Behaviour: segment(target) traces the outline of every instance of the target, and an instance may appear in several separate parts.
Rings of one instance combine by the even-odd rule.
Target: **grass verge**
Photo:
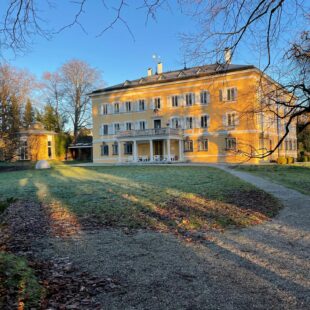
[[[39,309],[42,298],[44,294],[44,291],[34,274],[33,270],[29,267],[25,259],[5,252],[0,252],[0,309]]]
[[[238,170],[252,173],[253,174],[272,181],[285,186],[296,190],[304,194],[309,195],[310,183],[310,166],[308,165],[301,166],[293,165],[288,166],[274,165],[255,165],[251,166],[242,166],[238,167]]]

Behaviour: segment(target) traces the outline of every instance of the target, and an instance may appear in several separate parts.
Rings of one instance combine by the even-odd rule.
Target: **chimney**
[[[152,74],[152,68],[148,68],[147,72],[147,76],[152,76],[153,72]]]
[[[231,49],[229,48],[225,48],[224,53],[225,64],[231,64],[231,60],[232,56],[231,53]]]
[[[162,62],[158,62],[157,65],[157,74],[162,74],[163,72],[163,66]]]

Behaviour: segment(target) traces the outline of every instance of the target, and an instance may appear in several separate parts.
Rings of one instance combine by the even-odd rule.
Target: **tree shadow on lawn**
[[[133,179],[113,175],[97,171],[90,173],[86,170],[80,168],[70,175],[64,170],[53,170],[43,173],[34,173],[33,177],[24,182],[22,186],[33,188],[37,200],[41,202],[48,217],[52,223],[57,223],[51,225],[51,235],[66,238],[79,236],[83,243],[83,231],[91,228],[104,226],[130,228],[149,228],[163,232],[172,232],[180,236],[190,237],[189,232],[200,231],[221,230],[228,227],[240,227],[260,223],[268,218],[269,209],[261,212],[251,208],[252,203],[263,203],[270,195],[262,196],[243,190],[243,194],[254,201],[240,203],[237,198],[232,197],[231,202],[225,202],[221,199],[209,199],[199,194],[182,190],[176,185],[159,187],[149,182],[139,182]],[[212,264],[216,267],[213,273],[206,267],[206,273],[211,272],[212,277],[204,278],[208,282],[202,283],[218,293],[218,287],[221,287],[221,294],[229,298],[237,308],[242,305],[250,306],[255,295],[260,298],[259,302],[266,305],[263,299],[267,295],[285,306],[286,302],[280,299],[285,295],[301,309],[305,307],[307,287],[298,279],[298,275],[281,272],[262,263],[266,252],[265,247],[257,244],[253,238],[247,241],[258,250],[253,256],[239,250],[243,245],[239,239],[234,240],[236,246],[232,246],[229,236],[225,239],[210,239],[203,241],[202,246],[208,248],[212,259],[219,261]],[[281,248],[272,252],[274,256],[287,261],[288,256],[282,252]],[[193,246],[187,246],[186,250],[199,257],[201,253]],[[277,234],[264,237],[264,242],[268,243],[269,239],[276,240]],[[237,299],[243,294],[246,302]],[[239,290],[237,298],[234,293],[234,289]],[[173,279],[179,281],[185,281],[182,275],[180,279]],[[248,288],[251,293],[248,299],[247,292]],[[217,304],[216,293],[213,302]],[[166,234],[161,234],[164,242]],[[179,240],[180,247],[185,245]]]
[[[202,177],[192,178],[192,182],[196,182],[199,187],[192,186],[186,190],[188,182],[183,184],[178,184],[178,178],[182,177],[182,171],[173,170],[175,183],[163,174],[157,174],[163,179],[152,182],[149,176],[138,175],[138,178],[129,172],[124,177],[105,169],[103,171],[81,168],[53,169],[47,174],[34,174],[27,185],[35,188],[36,198],[46,206],[46,210],[58,234],[60,228],[64,227],[74,235],[74,226],[76,231],[104,226],[130,228],[148,228],[161,231],[170,231],[187,237],[194,232],[204,232],[236,227],[240,228],[261,223],[277,213],[281,205],[269,195],[250,186],[238,187],[231,189],[216,189],[216,194],[212,188],[208,196],[208,185],[201,186]],[[222,171],[218,178],[236,179]],[[207,193],[203,194],[205,188]]]

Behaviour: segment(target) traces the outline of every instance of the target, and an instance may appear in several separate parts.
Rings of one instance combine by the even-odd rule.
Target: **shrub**
[[[278,156],[277,162],[278,164],[283,165],[287,164],[287,158],[282,156],[280,156],[279,158]]]
[[[68,145],[71,143],[71,139],[70,136],[64,133],[60,133],[55,136],[55,149],[57,158],[61,160],[65,159]]]
[[[289,157],[285,158],[287,159],[287,164],[291,164],[294,163],[294,157]]]

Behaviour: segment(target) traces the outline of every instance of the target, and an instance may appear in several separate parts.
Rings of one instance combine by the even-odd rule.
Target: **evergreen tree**
[[[62,132],[63,130],[64,125],[64,121],[56,112],[54,107],[50,104],[45,104],[43,112],[36,111],[36,120],[40,122],[44,125],[45,129],[48,130],[58,132]]]
[[[27,99],[27,101],[25,107],[23,118],[23,124],[25,128],[29,128],[34,121],[34,111],[30,99]]]

